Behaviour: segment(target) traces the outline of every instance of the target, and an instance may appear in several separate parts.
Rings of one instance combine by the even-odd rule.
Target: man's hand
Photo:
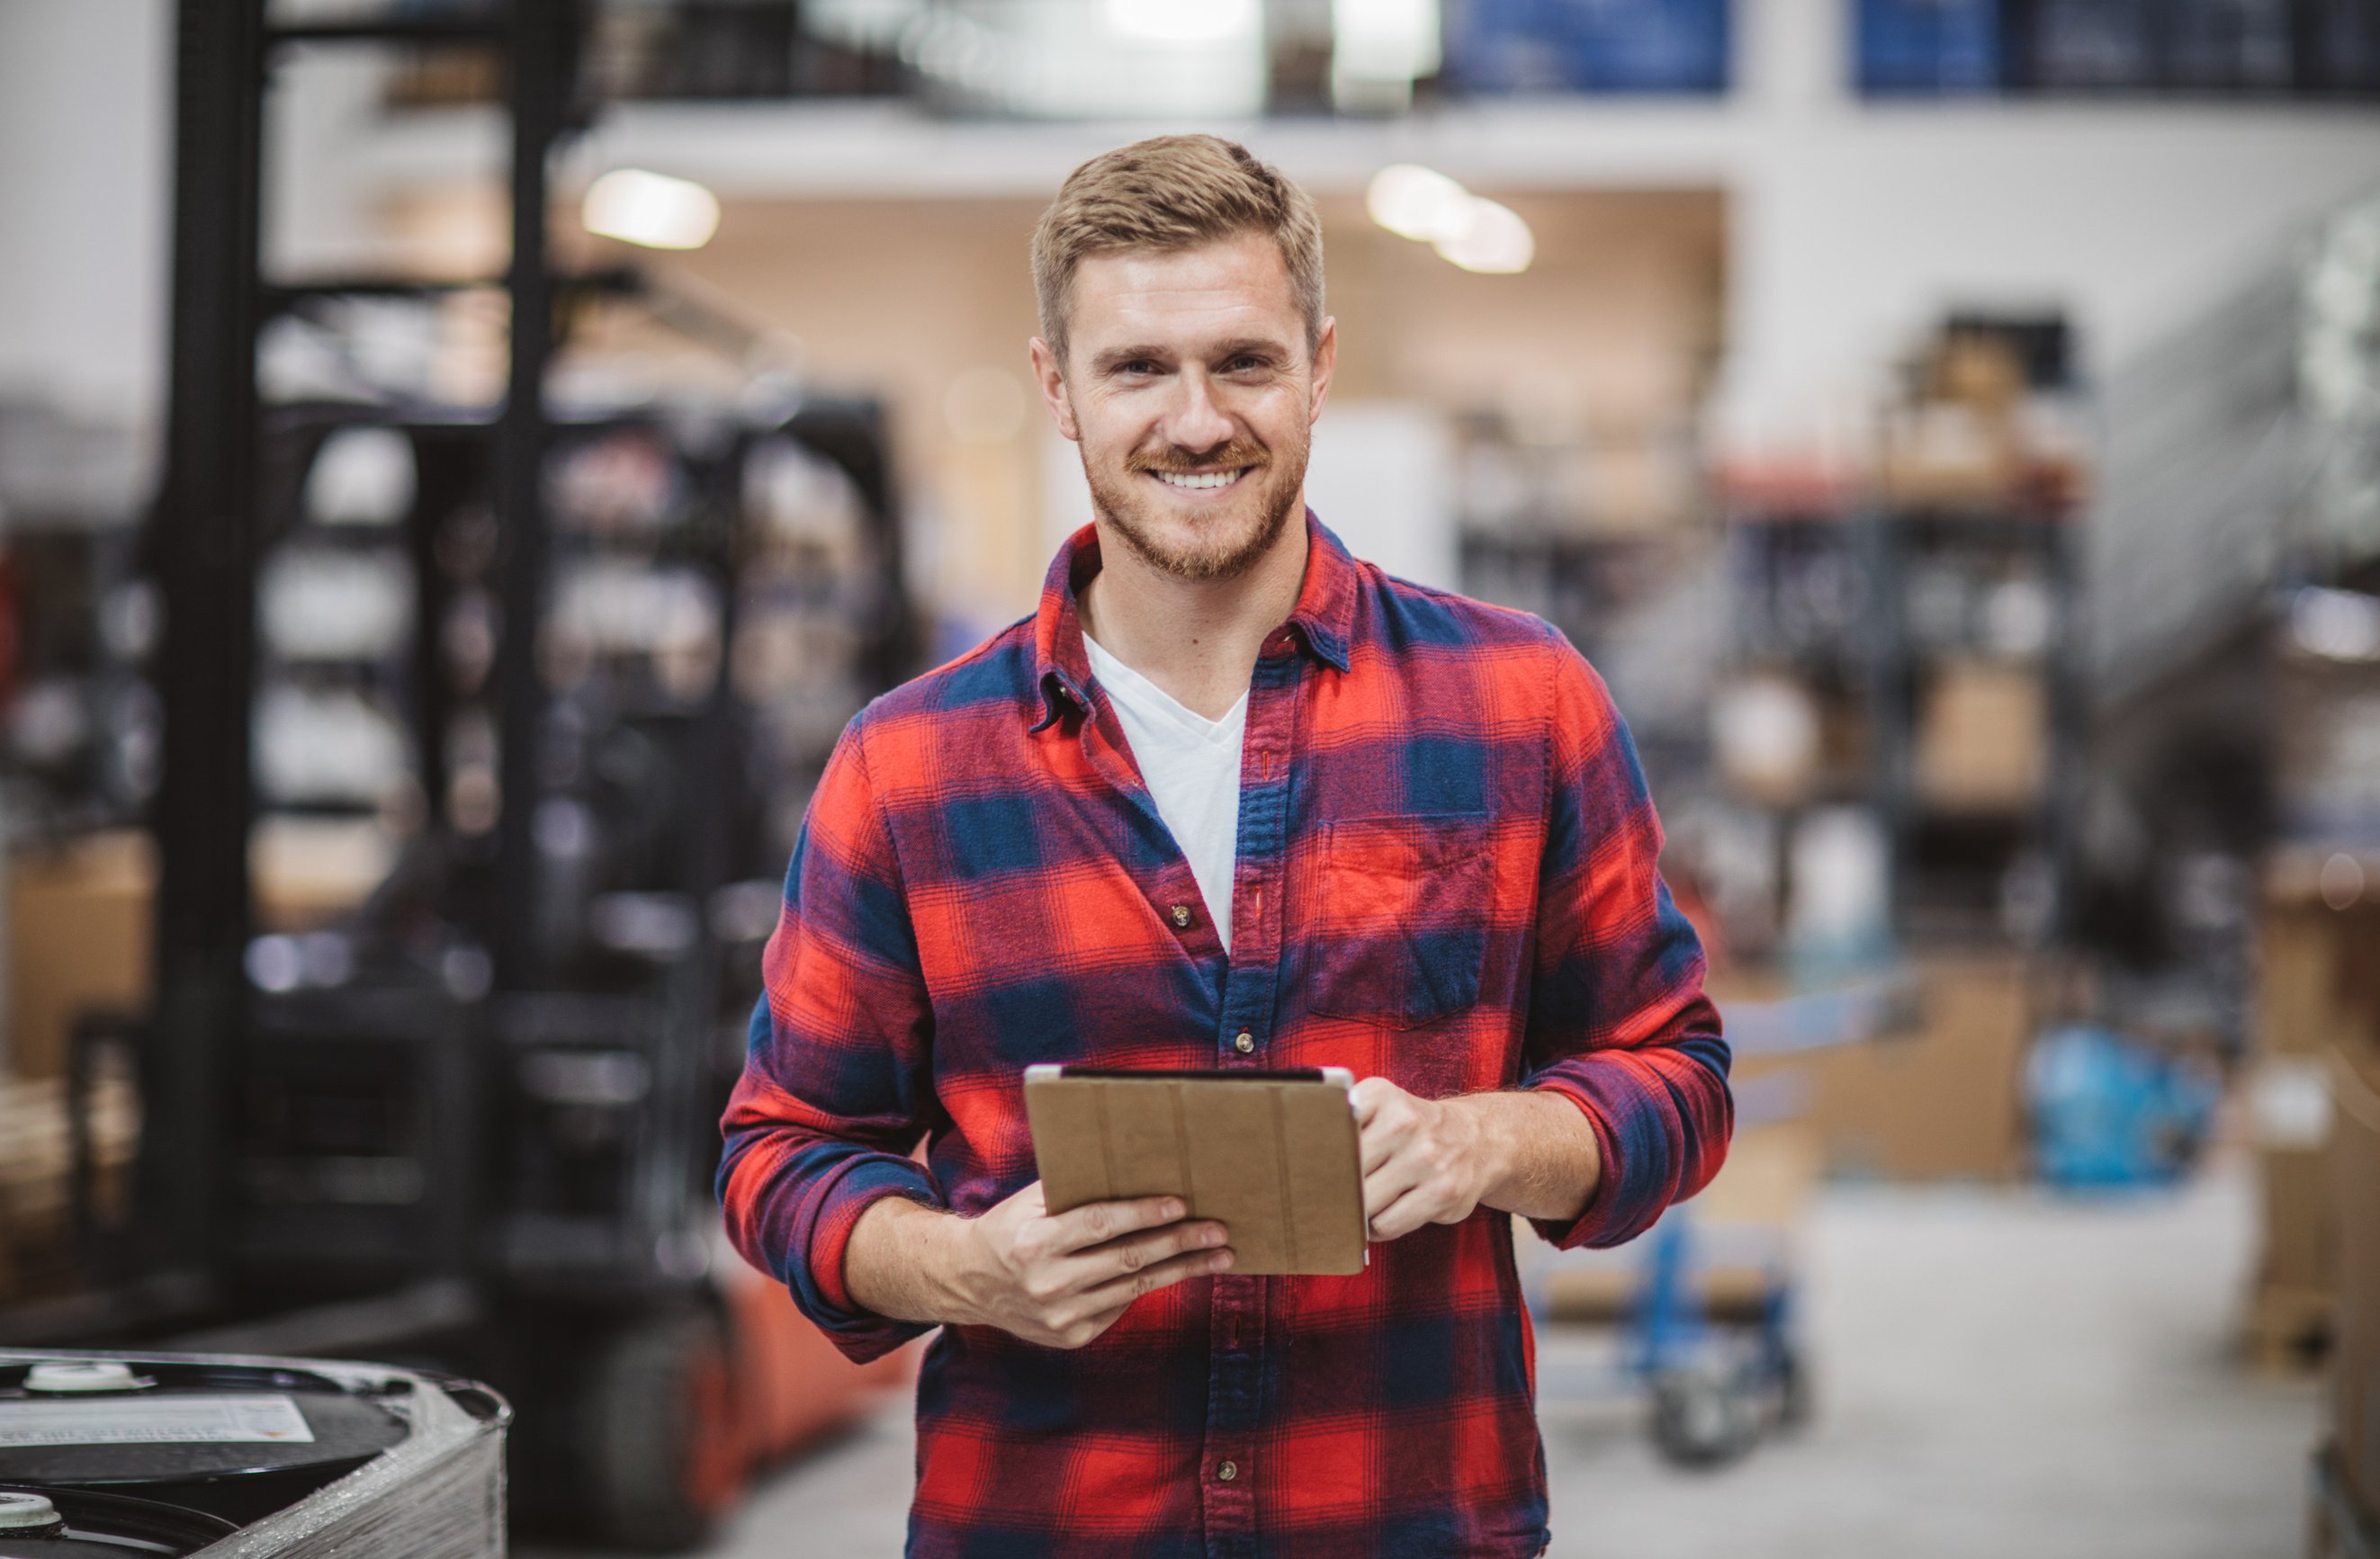
[[[1057,1215],[1049,1214],[1038,1181],[975,1218],[963,1218],[892,1197],[872,1204],[853,1230],[845,1255],[845,1281],[855,1301],[880,1314],[920,1323],[991,1325],[1038,1345],[1069,1349],[1086,1346],[1112,1325],[1133,1300],[1187,1278],[1226,1271],[1232,1261],[1221,1223],[1186,1220],[1179,1199],[1154,1198],[1091,1203]]]
[[[1494,1174],[1478,1120],[1451,1102],[1427,1101],[1404,1091],[1387,1079],[1375,1076],[1358,1082],[1350,1093],[1357,1121],[1366,1211],[1371,1239],[1390,1241],[1428,1223],[1455,1224],[1468,1217],[1481,1202]]]
[[[1525,1091],[1476,1094],[1441,1101],[1419,1099],[1383,1077],[1369,1077],[1354,1084],[1350,1096],[1357,1118],[1367,1228],[1373,1240],[1391,1240],[1430,1223],[1458,1224],[1484,1205],[1538,1218],[1568,1219],[1584,1211],[1600,1177],[1600,1153],[1584,1114],[1566,1098]]]

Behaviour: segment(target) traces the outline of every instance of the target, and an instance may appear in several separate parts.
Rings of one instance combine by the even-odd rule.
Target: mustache
[[[1180,475],[1218,468],[1260,467],[1270,464],[1269,454],[1263,447],[1249,441],[1236,439],[1215,450],[1194,452],[1170,446],[1160,450],[1136,451],[1124,461],[1128,471],[1165,473]]]

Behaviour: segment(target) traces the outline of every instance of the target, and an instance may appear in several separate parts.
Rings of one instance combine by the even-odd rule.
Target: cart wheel
[[[1758,1434],[1758,1418],[1755,1402],[1737,1383],[1722,1373],[1691,1369],[1666,1372],[1654,1381],[1652,1434],[1658,1451],[1672,1463],[1684,1467],[1707,1468],[1723,1464],[1745,1454]]]
[[[1779,1358],[1777,1370],[1778,1421],[1780,1429],[1797,1429],[1807,1423],[1813,1412],[1809,1379],[1798,1351],[1789,1348]]]
[[[644,1318],[613,1334],[597,1360],[589,1387],[587,1489],[605,1540],[659,1553],[686,1550],[700,1543],[743,1493],[747,1466],[723,1335],[715,1317],[699,1310]]]

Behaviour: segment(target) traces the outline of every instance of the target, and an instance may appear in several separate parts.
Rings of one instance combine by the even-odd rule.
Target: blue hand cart
[[[1914,998],[1911,981],[1897,975],[1775,1000],[1727,1004],[1727,1029],[1735,1055],[1788,1057],[1790,1061],[1735,1086],[1737,1135],[1727,1166],[1702,1196],[1670,1209],[1646,1237],[1621,1251],[1549,1252],[1539,1245],[1523,1277],[1533,1317],[1544,1328],[1582,1322],[1617,1328],[1617,1365],[1540,1360],[1540,1402],[1579,1401],[1625,1393],[1641,1395],[1649,1406],[1649,1432],[1662,1456],[1680,1466],[1712,1467],[1743,1456],[1767,1433],[1798,1424],[1810,1411],[1809,1381],[1797,1323],[1795,1234],[1801,1212],[1820,1176],[1820,1145],[1798,1119],[1806,1113],[1811,1081],[1790,1058],[1881,1035],[1903,1024]]]

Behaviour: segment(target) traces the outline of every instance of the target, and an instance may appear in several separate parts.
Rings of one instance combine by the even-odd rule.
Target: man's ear
[[[1313,384],[1308,423],[1318,419],[1335,371],[1336,342],[1335,317],[1326,317],[1318,332],[1313,356]]]
[[[1031,365],[1036,383],[1060,433],[1067,440],[1079,442],[1080,433],[1065,386],[1062,365],[1055,351],[1042,338],[1035,337],[1029,343]]]

